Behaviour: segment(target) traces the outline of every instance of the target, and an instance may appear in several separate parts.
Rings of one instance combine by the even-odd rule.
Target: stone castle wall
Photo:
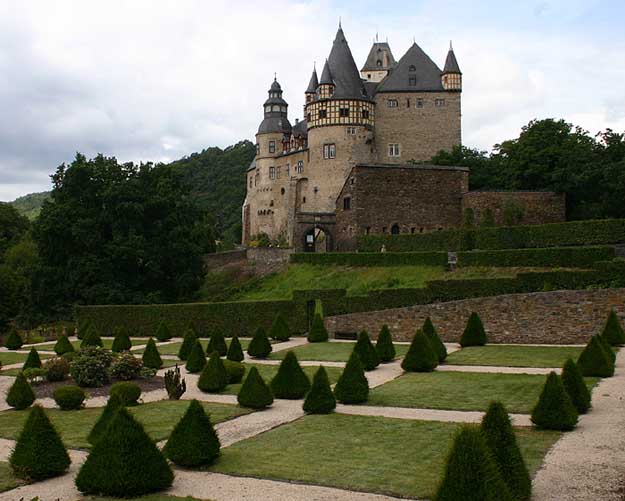
[[[625,321],[625,289],[605,289],[601,290],[561,291],[525,294],[517,294],[414,306],[410,307],[327,317],[325,323],[331,336],[338,332],[359,332],[365,329],[375,339],[383,324],[388,324],[395,341],[409,341],[429,314],[444,342],[458,342],[471,312],[476,311],[482,318],[490,343],[580,344],[585,343],[602,328],[610,309],[614,308],[621,320]]]

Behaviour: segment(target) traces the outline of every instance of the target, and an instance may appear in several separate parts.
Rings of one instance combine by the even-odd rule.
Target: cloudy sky
[[[464,76],[463,109],[463,143],[484,149],[515,135],[531,118],[562,117],[594,133],[606,128],[625,131],[625,3],[621,0],[503,0],[475,1],[427,0],[299,0],[244,1],[238,0],[77,0],[0,0],[0,200],[11,200],[23,194],[49,189],[49,176],[60,163],[71,161],[77,150],[91,156],[100,152],[124,160],[169,161],[213,145],[223,147],[253,136],[263,113],[261,107],[275,71],[290,105],[290,118],[301,117],[303,94],[315,60],[321,65],[329,51],[340,18],[358,66],[362,65],[376,33],[389,42],[397,60],[414,40],[442,67],[451,38]]]

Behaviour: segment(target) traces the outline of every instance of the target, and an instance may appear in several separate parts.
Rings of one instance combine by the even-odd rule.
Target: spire
[[[444,68],[443,73],[454,73],[461,74],[461,72],[456,58],[453,49],[451,41],[450,42],[450,47],[447,56]]]
[[[323,69],[320,81],[319,80],[319,85],[328,84],[334,84],[334,83],[327,58],[323,68]]]
[[[364,87],[350,49],[341,26],[339,27],[329,56],[327,61],[328,71],[328,75],[332,80],[336,88],[333,97],[338,98],[362,98],[366,96]],[[325,82],[324,76],[326,68],[325,67],[320,81],[320,85]]]
[[[316,70],[316,67],[314,67],[306,92],[307,93],[315,93],[319,83]]]

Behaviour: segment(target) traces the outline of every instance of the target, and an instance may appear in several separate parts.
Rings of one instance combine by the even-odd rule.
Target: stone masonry
[[[621,319],[625,321],[625,289],[605,289],[600,290],[562,291],[522,294],[516,294],[414,306],[402,308],[327,317],[324,322],[331,336],[338,332],[359,332],[365,329],[375,339],[383,324],[388,324],[395,341],[409,341],[429,314],[444,342],[458,342],[470,313],[474,311],[481,315],[490,343],[573,344],[586,343],[590,337],[600,331],[610,310],[614,309]]]

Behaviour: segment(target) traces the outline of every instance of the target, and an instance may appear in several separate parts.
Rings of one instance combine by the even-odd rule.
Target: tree
[[[446,348],[439,335],[429,316],[428,316],[424,322],[422,330],[427,337],[430,343],[435,350],[440,364],[447,358],[447,352]]]
[[[107,403],[100,415],[96,421],[87,438],[88,442],[93,445],[103,436],[109,425],[112,419],[120,408],[124,406],[121,397],[114,394],[109,396]]]
[[[601,336],[610,346],[619,346],[625,344],[625,332],[614,310],[611,310],[605,325],[601,334]]]
[[[328,333],[326,329],[324,324],[323,317],[319,314],[315,314],[307,337],[308,341],[312,343],[317,342],[323,342],[328,341]]]
[[[217,393],[223,390],[228,385],[228,375],[225,367],[219,355],[219,353],[214,351],[211,355],[198,380],[198,388],[204,392]]]
[[[362,331],[359,335],[356,343],[354,347],[354,352],[357,353],[360,358],[362,364],[365,371],[369,371],[374,369],[380,364],[380,360],[377,352],[370,340],[368,333],[366,331]]]
[[[244,360],[244,356],[243,352],[238,336],[234,335],[231,340],[228,349],[226,357],[229,360],[237,362],[241,362]]]
[[[438,366],[438,356],[428,339],[421,329],[418,329],[414,336],[409,348],[401,364],[402,370],[409,372],[431,372]]]
[[[145,431],[143,427],[125,408],[120,407],[111,421],[106,433],[95,444],[85,462],[80,469],[75,480],[76,487],[84,494],[94,494],[118,497],[139,496],[166,489],[172,485],[174,474],[162,453]]]
[[[255,366],[252,366],[248,373],[238,394],[237,397],[238,402],[241,406],[256,409],[262,409],[270,406],[273,402],[273,396],[270,389],[265,382]]]
[[[611,377],[614,372],[614,365],[611,358],[611,355],[607,353],[598,336],[593,336],[580,355],[577,362],[583,376],[590,377]]]
[[[155,342],[153,338],[149,338],[146,347],[142,356],[142,360],[143,366],[149,368],[157,370],[161,368],[163,364],[162,359],[158,350]]]
[[[15,329],[11,329],[5,341],[5,347],[10,350],[16,350],[22,347],[23,341],[21,337]]]
[[[224,336],[222,332],[216,332],[211,335],[207,348],[206,352],[208,356],[214,351],[218,352],[220,356],[226,356],[228,349]]]
[[[290,399],[296,399],[303,398],[310,389],[311,385],[310,381],[300,366],[294,351],[288,351],[281,363],[277,372],[270,384],[273,395],[277,398]]]
[[[168,326],[166,322],[165,321],[161,321],[158,326],[155,336],[158,341],[163,342],[170,340],[172,336]]]
[[[513,499],[498,469],[495,461],[484,436],[478,428],[465,425],[457,434],[446,462],[445,474],[436,494],[435,501],[512,501]]]
[[[10,457],[9,462],[15,474],[19,478],[38,481],[61,475],[68,469],[71,461],[68,453],[59,435],[41,406],[36,405],[31,410]]]
[[[115,333],[113,342],[111,350],[117,353],[124,351],[128,351],[131,349],[132,345],[130,338],[127,331],[123,326],[120,326],[115,329]]]
[[[99,333],[95,327],[91,324],[86,331],[83,338],[80,346],[83,348],[91,346],[96,346],[103,347],[103,343]]]
[[[21,371],[15,379],[7,394],[6,401],[8,405],[18,410],[22,410],[27,408],[32,405],[35,400],[35,395],[30,385]]]
[[[278,313],[275,317],[270,330],[269,336],[273,339],[279,341],[288,341],[290,338],[290,332],[288,324],[281,313]]]
[[[482,322],[478,314],[474,312],[472,312],[469,318],[465,329],[460,340],[461,347],[478,346],[484,346],[487,342],[487,336]]]
[[[562,431],[568,431],[574,429],[578,420],[578,414],[568,394],[565,389],[561,379],[555,372],[551,372],[547,379],[538,401],[531,414],[531,420],[538,428]]]
[[[581,372],[579,368],[572,359],[568,359],[564,365],[561,378],[562,378],[562,382],[574,406],[579,414],[585,414],[591,406],[591,395],[586,385]]]
[[[220,442],[211,422],[201,403],[194,399],[192,400],[183,416],[174,428],[163,450],[164,455],[177,465],[185,467],[197,467],[211,464],[219,455],[220,449]]]
[[[23,365],[22,370],[25,370],[33,368],[41,368],[42,366],[41,360],[37,351],[34,347],[32,347]]]
[[[334,389],[334,395],[339,402],[346,404],[355,404],[364,402],[368,399],[369,387],[367,379],[364,373],[364,369],[359,356],[353,351]]]
[[[201,372],[204,368],[206,364],[206,357],[202,346],[200,341],[196,339],[193,347],[187,359],[186,366],[187,372],[192,373],[197,373]]]
[[[312,385],[310,390],[306,396],[303,406],[303,410],[309,414],[327,414],[332,412],[336,407],[336,400],[332,391],[330,385],[326,370],[321,365],[314,375]]]
[[[60,356],[66,353],[70,353],[75,351],[74,348],[67,335],[61,335],[56,342],[54,347],[54,351]]]
[[[517,442],[507,411],[500,402],[492,402],[482,420],[481,429],[484,434],[488,446],[502,475],[502,477],[514,499],[520,501],[528,501],[531,497],[531,478]]]
[[[186,361],[190,354],[194,346],[197,339],[197,335],[195,333],[192,329],[188,329],[185,334],[183,341],[178,353],[178,358],[181,360]]]
[[[265,331],[261,326],[256,331],[253,337],[248,346],[248,350],[247,351],[250,356],[256,358],[265,358],[272,352],[272,347],[270,342]]]
[[[379,357],[382,362],[389,362],[395,359],[396,353],[391,334],[388,327],[385,323],[381,329],[375,347]]]

